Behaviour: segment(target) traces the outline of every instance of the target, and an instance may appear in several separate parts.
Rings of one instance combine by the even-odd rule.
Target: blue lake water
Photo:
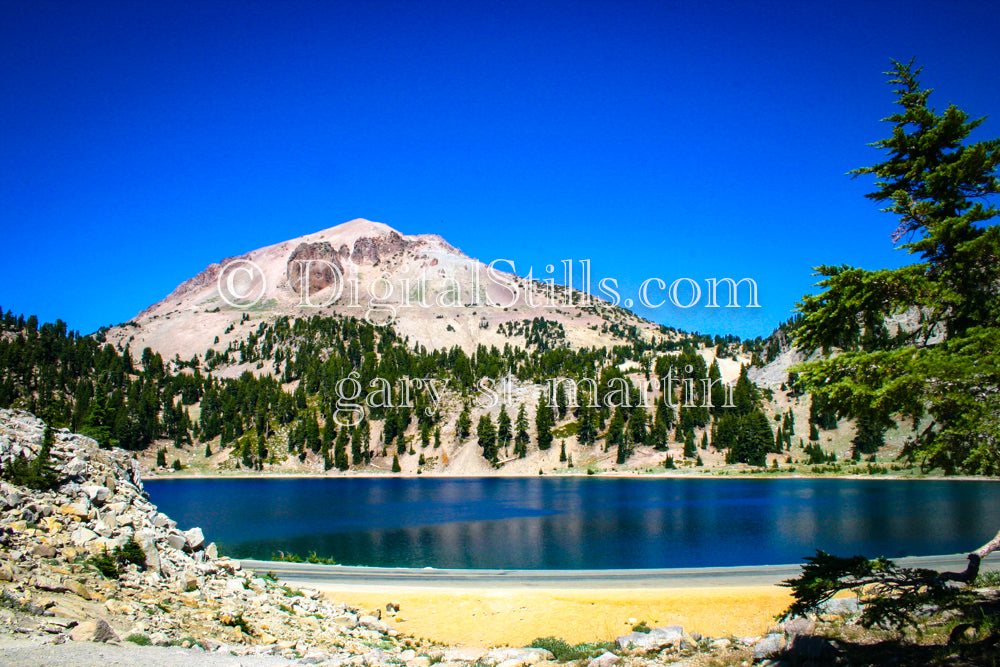
[[[396,567],[558,569],[655,568],[797,563],[818,548],[836,554],[898,557],[970,552],[990,539],[1000,526],[1000,484],[992,482],[805,479],[609,479],[540,477],[536,478],[371,478],[158,480],[144,482],[151,499],[183,529],[197,526],[229,556],[266,559],[279,550],[304,554],[313,550],[342,564]]]

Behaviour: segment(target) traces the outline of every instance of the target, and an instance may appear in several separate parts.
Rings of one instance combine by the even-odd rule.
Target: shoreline
[[[707,479],[730,480],[757,479],[858,480],[915,481],[1000,482],[1000,477],[962,475],[958,476],[934,475],[912,476],[881,474],[838,475],[787,473],[758,473],[737,471],[715,474],[708,472],[679,473],[675,472],[660,473],[614,472],[589,474],[582,473],[508,474],[485,475],[440,473],[415,474],[411,473],[398,473],[358,472],[330,474],[311,472],[240,472],[220,473],[143,474],[142,481],[206,479],[344,479],[426,479],[430,478],[453,479],[534,479],[539,477],[605,479]]]
[[[776,625],[776,617],[793,602],[792,589],[777,584],[774,579],[799,574],[801,565],[645,570],[536,571],[524,570],[433,570],[425,568],[379,568],[242,560],[242,566],[259,573],[276,564],[278,579],[287,585],[320,591],[325,597],[368,610],[381,610],[382,621],[399,632],[452,645],[471,647],[526,646],[535,638],[553,636],[572,643],[614,640],[640,622],[655,626],[680,625],[687,631],[714,637],[754,637],[763,635]],[[958,567],[965,562],[965,554],[896,559],[909,565]],[[345,576],[336,580],[298,579],[293,571],[322,573],[339,572]],[[582,572],[604,579],[584,579],[577,587],[566,581]],[[541,580],[526,585],[516,578],[525,574]],[[494,578],[493,583],[467,576],[471,573]],[[469,577],[461,580],[429,581],[446,576]],[[1000,569],[999,563],[984,562],[984,570]],[[380,582],[372,574],[400,575]],[[388,604],[399,606],[399,613],[388,613]],[[625,581],[610,578],[615,574],[626,577]],[[647,575],[667,575],[657,580]],[[678,578],[682,574],[695,575],[685,579]],[[280,570],[292,571],[286,577]]]

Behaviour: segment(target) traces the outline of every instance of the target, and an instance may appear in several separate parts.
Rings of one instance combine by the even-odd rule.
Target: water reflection
[[[817,548],[840,554],[883,554],[891,557],[968,551],[987,541],[1000,521],[1000,486],[989,482],[854,480],[773,480],[525,478],[423,479],[327,479],[165,480],[146,483],[153,501],[185,528],[197,525],[235,557],[268,557],[276,551],[317,552],[343,563],[383,566],[489,568],[650,568],[799,562]]]

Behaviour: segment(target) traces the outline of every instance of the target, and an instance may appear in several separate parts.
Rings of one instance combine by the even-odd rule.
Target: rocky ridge
[[[363,667],[427,667],[439,663],[445,667],[522,667],[558,664],[553,653],[543,648],[482,648],[448,647],[402,635],[382,620],[381,610],[363,610],[328,600],[315,590],[289,588],[271,577],[244,570],[238,561],[219,555],[215,544],[208,542],[199,527],[183,531],[151,503],[143,489],[138,462],[131,453],[116,449],[100,449],[93,439],[61,429],[52,432],[51,461],[60,478],[54,490],[38,491],[0,481],[0,643],[23,652],[25,638],[40,646],[65,644],[69,641],[113,643],[141,652],[146,645],[183,647],[208,658],[207,653],[255,659],[270,656],[280,664],[320,664]],[[643,667],[662,664],[702,664],[710,657],[746,655],[759,661],[804,642],[794,637],[815,626],[798,619],[764,638],[712,639],[673,626],[633,632],[618,638],[612,650],[590,657],[564,661],[587,667]],[[35,460],[45,440],[45,423],[25,411],[0,409],[0,466],[18,458]],[[120,564],[117,578],[101,573],[95,562],[131,546],[136,560]],[[811,637],[808,649],[832,654],[836,649],[821,637]],[[399,610],[392,602],[385,609],[391,615]]]

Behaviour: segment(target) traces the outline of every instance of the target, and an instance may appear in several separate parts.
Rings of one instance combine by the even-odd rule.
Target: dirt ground
[[[787,607],[791,600],[789,589],[773,586],[752,586],[727,588],[583,590],[499,589],[417,589],[366,591],[329,589],[324,591],[330,598],[364,609],[381,608],[383,620],[405,634],[451,644],[481,647],[508,645],[523,646],[536,637],[555,636],[572,643],[613,639],[629,632],[635,623],[645,621],[648,626],[681,625],[686,631],[716,637],[761,635],[775,624],[775,615]],[[398,618],[386,613],[386,603],[391,601],[401,604]]]

